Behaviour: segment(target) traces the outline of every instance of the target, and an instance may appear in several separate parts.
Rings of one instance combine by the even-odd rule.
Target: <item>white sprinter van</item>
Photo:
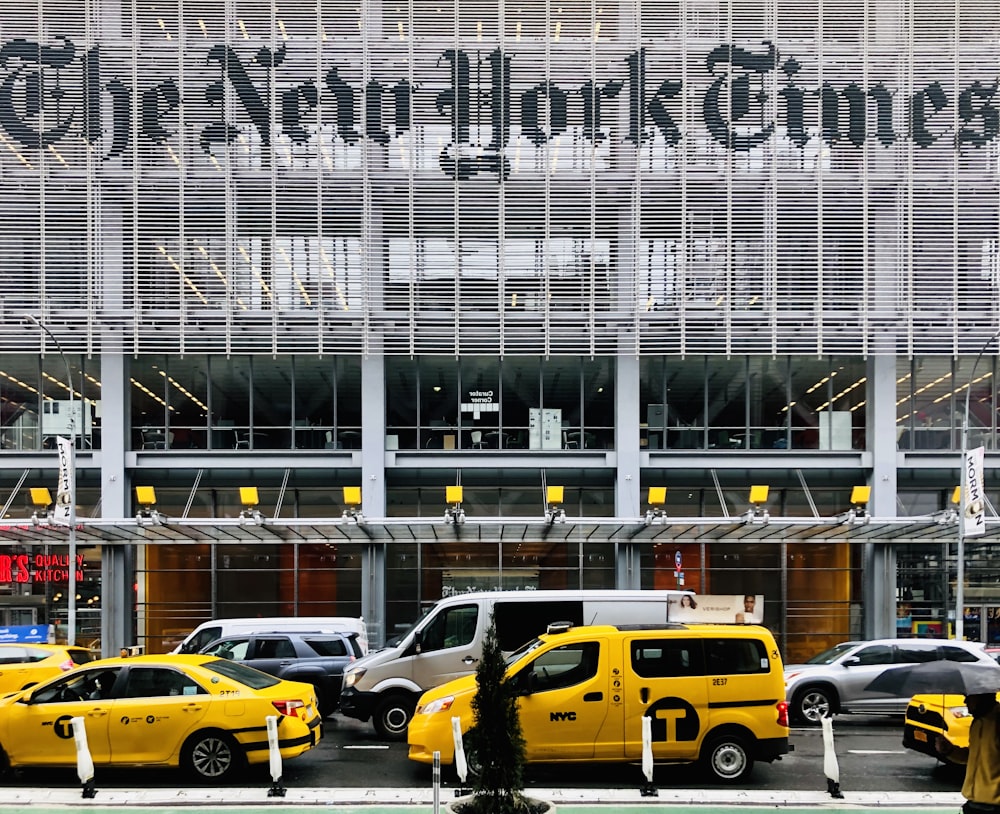
[[[363,618],[347,617],[248,617],[211,620],[200,624],[173,649],[171,653],[197,653],[206,645],[220,638],[243,634],[282,633],[296,632],[303,633],[339,633],[356,634],[363,655],[368,653],[369,646],[366,622]]]
[[[545,632],[551,622],[570,622],[574,625],[598,625],[656,624],[668,621],[672,610],[679,607],[680,597],[693,591],[609,590],[538,590],[482,592],[454,595],[439,600],[407,631],[384,648],[361,658],[345,669],[340,708],[342,714],[365,722],[370,718],[378,734],[385,739],[403,740],[420,694],[434,686],[474,672],[482,652],[482,644],[493,612],[500,646],[505,653],[513,652],[523,643]]]

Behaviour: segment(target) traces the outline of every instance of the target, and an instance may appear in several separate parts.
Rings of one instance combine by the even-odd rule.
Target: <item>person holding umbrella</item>
[[[956,763],[966,764],[966,774],[962,792],[967,801],[963,806],[965,814],[1000,814],[1000,708],[995,693],[976,693],[965,696],[965,704],[973,718],[969,734],[969,746],[965,748],[957,747],[950,743],[942,736],[938,734],[935,745],[941,755]]]
[[[964,814],[1000,814],[1000,709],[996,695],[1000,688],[1000,666],[990,660],[984,663],[958,662],[943,659],[886,670],[865,686],[868,691],[898,694],[936,693],[964,695],[966,706],[973,718],[969,734],[968,748],[956,747],[939,734],[935,740],[935,747],[940,755],[956,763],[967,765],[962,792],[967,801],[963,806]]]

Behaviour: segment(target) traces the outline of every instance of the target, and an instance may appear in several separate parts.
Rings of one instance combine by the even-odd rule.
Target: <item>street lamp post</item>
[[[41,330],[53,342],[65,365],[69,392],[70,410],[69,426],[70,430],[68,462],[67,460],[69,509],[68,516],[68,584],[67,643],[72,646],[76,643],[77,577],[76,503],[76,477],[75,460],[76,438],[76,407],[71,368],[58,340],[44,323],[32,315],[27,315],[26,319]]]
[[[970,395],[979,362],[989,346],[1000,334],[999,328],[985,341],[975,359],[966,388],[961,443],[960,492],[957,543],[956,591],[955,639],[964,640],[964,590],[965,568],[965,523],[968,506],[967,481],[968,477],[967,469],[968,441],[970,414]]]

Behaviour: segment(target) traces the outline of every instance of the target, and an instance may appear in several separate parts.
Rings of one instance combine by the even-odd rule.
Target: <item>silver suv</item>
[[[952,640],[906,639],[883,639],[841,643],[813,657],[803,664],[785,664],[784,671],[786,696],[792,721],[800,724],[817,726],[826,714],[845,713],[904,715],[910,697],[895,697],[889,694],[865,691],[866,685],[886,669],[903,665],[944,659],[953,661],[995,663],[981,643]]]

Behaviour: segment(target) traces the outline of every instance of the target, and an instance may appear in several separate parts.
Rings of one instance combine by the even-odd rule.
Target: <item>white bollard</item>
[[[648,715],[643,715],[641,719],[641,728],[642,752],[641,761],[642,769],[647,781],[640,787],[640,794],[644,797],[654,797],[659,795],[653,784],[654,768],[651,728],[652,718]]]
[[[440,814],[440,796],[441,774],[440,751],[433,751],[432,775],[433,795],[433,814]]]
[[[651,732],[651,719],[648,715],[644,715],[641,720],[642,722],[642,770],[649,784],[653,783],[653,762]]]
[[[266,716],[266,721],[269,751],[269,767],[272,780],[272,785],[267,796],[285,796],[285,790],[281,782],[282,774],[282,761],[280,753],[278,733],[277,729],[278,721],[278,716]]]
[[[460,723],[460,718],[456,716],[451,719],[454,744],[455,748],[455,763],[456,771],[461,782],[465,784],[468,770]]]
[[[84,786],[83,797],[94,797],[93,781],[94,777],[94,765],[87,738],[84,718],[79,716],[71,718],[70,723],[72,727],[77,755],[77,770],[80,781]]]
[[[827,780],[828,793],[835,798],[844,798],[840,790],[839,765],[835,750],[831,716],[824,716],[821,721],[824,749],[824,770]]]

